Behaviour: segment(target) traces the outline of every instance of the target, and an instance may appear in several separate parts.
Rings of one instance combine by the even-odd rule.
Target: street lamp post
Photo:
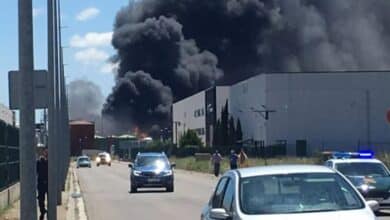
[[[36,173],[35,142],[35,125],[34,92],[33,74],[34,68],[33,37],[33,31],[32,0],[19,0],[18,5],[18,13],[19,21],[18,26],[19,64],[20,78],[19,82],[21,90],[20,97],[20,134],[19,138],[20,142],[19,150],[20,160],[20,193],[21,197],[20,208],[20,220],[34,220],[37,218],[36,197]]]

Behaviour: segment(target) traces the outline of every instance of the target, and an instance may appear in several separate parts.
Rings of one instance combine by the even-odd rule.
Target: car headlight
[[[136,171],[133,171],[134,176],[140,176],[142,172],[140,171],[134,170]]]
[[[108,157],[106,161],[109,162],[111,161],[111,158]]]
[[[375,189],[375,187],[370,185],[364,184],[363,184],[358,187],[358,188],[362,190],[364,192],[366,192],[370,190]]]
[[[96,163],[97,161],[99,163],[101,159],[99,158],[101,157],[97,157],[96,159]]]
[[[172,170],[170,170],[162,172],[163,176],[171,176],[173,174]]]

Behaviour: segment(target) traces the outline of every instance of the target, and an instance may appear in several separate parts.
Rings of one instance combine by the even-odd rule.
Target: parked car
[[[210,200],[205,206],[201,215],[201,220],[222,219],[242,220],[251,219],[273,220],[278,219],[301,220],[343,220],[347,219],[362,220],[375,220],[375,216],[372,210],[378,207],[377,201],[365,201],[361,194],[356,190],[348,179],[336,171],[324,166],[302,165],[280,165],[278,166],[271,166],[248,168],[229,171],[220,179]]]
[[[91,168],[91,161],[89,157],[87,156],[81,156],[77,158],[77,160],[76,164],[77,168],[83,167],[87,167]]]

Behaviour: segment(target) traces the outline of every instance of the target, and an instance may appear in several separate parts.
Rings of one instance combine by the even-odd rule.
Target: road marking
[[[84,200],[81,192],[77,174],[72,165],[71,167],[71,173],[70,178],[71,178],[70,182],[71,182],[70,188],[70,192],[71,192],[69,196],[68,206],[71,210],[72,211],[68,212],[67,219],[76,220],[88,220],[88,218],[86,212]]]

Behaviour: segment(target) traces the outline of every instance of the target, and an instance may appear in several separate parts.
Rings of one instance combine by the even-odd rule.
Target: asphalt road
[[[139,190],[139,192],[134,194],[129,194],[129,170],[125,164],[113,163],[111,167],[105,166],[79,169],[78,173],[81,187],[85,201],[89,219],[94,220],[149,219],[178,219],[199,220],[202,208],[209,198],[218,179],[208,175],[195,173],[192,174],[184,171],[175,171],[175,192],[171,193],[155,190]]]
[[[78,171],[81,188],[86,205],[87,213],[90,220],[100,220],[143,219],[175,219],[198,220],[203,206],[208,200],[218,179],[210,175],[188,172],[179,170],[175,171],[175,193],[167,193],[162,190],[146,190],[133,194],[129,194],[129,170],[125,164],[121,163],[113,163],[111,167],[105,166],[78,169]],[[388,214],[382,213],[378,219],[383,220],[390,220],[390,210]]]

